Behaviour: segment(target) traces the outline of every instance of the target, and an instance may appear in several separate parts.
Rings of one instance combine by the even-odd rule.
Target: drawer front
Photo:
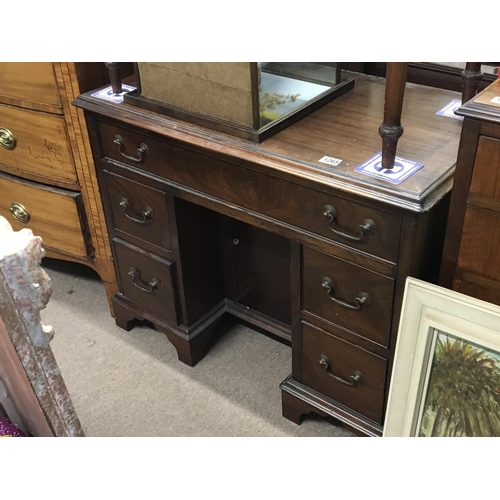
[[[90,239],[85,216],[81,194],[56,188],[50,187],[0,174],[0,215],[4,216],[12,225],[16,231],[26,227],[32,230],[35,235],[42,237],[44,247],[50,249],[85,258],[89,256]],[[19,221],[13,214],[21,218],[24,213],[23,206],[30,218],[25,222]]]
[[[387,366],[386,360],[329,334],[303,323],[302,350],[302,384],[357,412],[378,423],[382,424],[383,416]]]
[[[394,290],[394,280],[304,246],[303,251],[303,310],[335,324],[345,328],[385,347],[389,346]]]
[[[140,134],[105,123],[100,124],[102,156],[168,179],[228,203],[256,212],[317,235],[378,257],[393,263],[397,262],[401,224],[401,218],[394,214],[287,181],[170,144],[161,142]],[[113,141],[119,136],[119,144]]]
[[[104,176],[110,205],[113,227],[116,231],[150,243],[164,249],[171,251],[171,239],[166,199],[166,193],[127,179],[117,174],[104,170]]]
[[[29,173],[35,180],[48,181],[60,181],[69,185],[77,185],[77,177],[66,129],[64,118],[59,116],[0,105],[0,126],[9,132],[4,132],[3,137],[9,136],[10,147],[0,146],[0,162],[19,171]]]
[[[106,123],[100,122],[99,125],[101,152],[102,157],[157,175],[161,175],[162,170],[167,164],[169,158],[167,145],[163,146],[161,142],[154,139],[148,136]]]
[[[173,270],[173,263],[147,252],[141,251],[118,239],[114,239],[113,243],[115,258],[115,264],[118,276],[119,290],[125,297],[160,317],[177,324],[177,317],[172,274]]]
[[[35,105],[40,103],[61,108],[62,113],[61,103],[54,71],[53,64],[49,62],[2,62],[0,65],[0,101],[4,102],[8,99],[9,103],[23,106],[27,103],[34,103]]]
[[[494,199],[500,200],[500,177],[498,174],[500,167],[500,140],[489,137],[480,136],[473,171],[470,188],[470,192],[479,194]]]
[[[467,206],[465,215],[460,247],[458,262],[458,269],[498,282],[500,282],[500,262],[499,258],[500,238],[500,214],[471,206]]]

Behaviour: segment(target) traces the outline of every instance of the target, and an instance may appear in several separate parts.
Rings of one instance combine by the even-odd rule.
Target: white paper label
[[[320,162],[335,166],[339,165],[343,160],[331,157],[325,156],[318,161]]]
[[[491,98],[491,102],[495,103],[500,104],[500,96],[497,96],[492,99]]]

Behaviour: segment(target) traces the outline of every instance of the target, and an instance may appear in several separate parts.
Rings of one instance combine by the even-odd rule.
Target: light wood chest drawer
[[[356,411],[376,422],[382,423],[387,369],[387,360],[334,336],[303,323],[302,352],[302,365],[303,369],[302,380],[303,384]]]
[[[385,347],[389,347],[392,311],[392,307],[386,307],[393,302],[394,288],[394,280],[387,277],[323,253],[304,247],[303,252],[303,300],[302,309],[318,317],[347,329]]]
[[[60,97],[54,72],[53,63],[47,62],[28,63],[16,62],[5,62],[0,65],[0,102],[5,102],[20,106],[38,108],[44,105],[54,108],[59,108],[59,112],[62,113],[62,109]],[[56,109],[51,109],[53,113]]]
[[[4,216],[11,224],[16,231],[26,227],[32,230],[35,235],[42,237],[44,248],[69,253],[85,258],[89,257],[90,249],[90,239],[81,194],[28,181],[23,180],[1,173],[0,178],[0,215]]]
[[[21,174],[28,176],[33,180],[45,182],[53,182],[63,187],[74,188],[78,186],[77,176],[66,128],[64,117],[4,105],[0,105],[0,161],[10,173]]]

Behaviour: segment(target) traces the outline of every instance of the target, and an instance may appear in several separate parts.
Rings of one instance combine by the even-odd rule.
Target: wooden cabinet
[[[99,274],[105,285],[108,297],[114,295],[117,290],[109,240],[107,236],[99,188],[94,168],[83,112],[70,104],[80,93],[106,83],[108,74],[103,63],[14,63],[0,63],[0,215],[5,216],[16,230],[28,227],[43,238],[44,246],[49,257],[75,261],[90,266]]]
[[[411,85],[406,91],[405,134],[399,142],[398,156],[425,163],[423,168],[398,186],[358,173],[355,168],[380,151],[381,140],[377,130],[383,117],[385,80],[352,73],[356,88],[260,144],[218,133],[124,103],[114,104],[83,93],[75,103],[85,111],[119,279],[119,289],[113,300],[117,324],[130,330],[135,319],[148,319],[176,346],[180,360],[193,366],[207,354],[207,344],[220,317],[227,313],[250,322],[291,345],[291,375],[281,384],[284,416],[298,423],[309,411],[336,418],[361,434],[381,435],[406,276],[437,281],[448,206],[461,123],[435,114],[458,94]],[[338,167],[327,166],[319,161],[326,153],[340,160]]]
[[[498,80],[460,108],[457,113],[464,116],[464,120],[450,210],[440,280],[440,284],[471,296],[500,305],[500,263],[499,258],[500,236],[500,80]]]

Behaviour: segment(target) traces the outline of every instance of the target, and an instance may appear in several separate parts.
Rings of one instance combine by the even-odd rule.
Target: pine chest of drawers
[[[126,103],[113,104],[84,93],[75,104],[85,110],[118,277],[118,292],[113,298],[116,322],[129,330],[137,319],[148,319],[174,343],[181,361],[193,366],[207,354],[207,343],[217,322],[227,312],[261,327],[291,345],[291,375],[281,384],[284,416],[298,423],[309,412],[334,417],[362,435],[381,435],[406,276],[410,275],[436,282],[461,123],[435,114],[457,94],[410,84],[406,90],[405,131],[398,150],[400,156],[425,163],[425,167],[398,186],[360,174],[353,169],[381,150],[378,129],[383,114],[384,80],[355,74],[355,89],[259,145],[162,116]],[[342,160],[336,168],[318,161],[326,155]]]
[[[98,85],[104,85],[109,77],[104,63],[13,63],[0,63],[0,214],[8,219],[16,231],[27,226],[37,235],[42,236],[47,256],[85,264],[97,271],[104,283],[109,298],[117,292],[116,282],[97,179],[93,163],[83,112],[70,104],[77,95]]]

